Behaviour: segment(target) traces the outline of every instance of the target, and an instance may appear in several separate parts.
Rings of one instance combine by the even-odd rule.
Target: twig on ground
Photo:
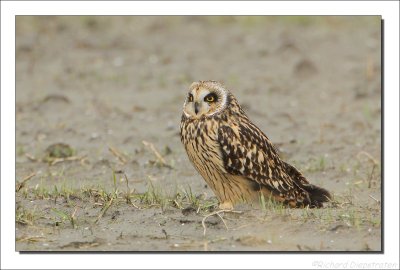
[[[16,239],[16,242],[35,242],[44,241],[45,237],[41,236],[22,236],[24,237],[20,237]]]
[[[104,206],[104,207],[101,211],[99,215],[96,219],[94,223],[96,224],[104,215],[105,214],[112,204],[113,203],[114,197],[112,197],[108,203],[108,204]]]
[[[126,195],[126,200],[127,204],[131,204],[133,206],[138,209],[141,209],[138,206],[133,203],[130,197],[131,192],[128,181],[128,178],[125,172],[123,171],[119,171],[114,173],[122,173],[124,175],[126,182],[126,186],[127,190]],[[133,190],[135,190],[134,188]]]
[[[161,165],[170,168],[172,168],[172,166],[168,164],[159,152],[157,151],[152,143],[146,141],[142,141],[142,142],[145,146],[150,148],[150,150],[154,153],[158,160]]]
[[[74,161],[78,160],[80,161],[86,158],[86,156],[70,156],[72,157],[60,158],[56,158],[51,160],[50,165],[54,165],[61,162],[70,161]]]
[[[17,192],[23,188],[28,180],[29,180],[36,175],[36,172],[34,172],[30,174],[22,179],[22,181],[16,184],[16,192]]]
[[[380,203],[380,200],[377,199],[371,195],[368,196],[373,199],[374,200],[376,201],[374,202]]]
[[[378,161],[372,157],[372,155],[367,152],[363,151],[360,151],[357,155],[358,160],[362,154],[363,155],[367,157],[373,164],[372,170],[369,176],[368,183],[368,188],[371,188],[372,181],[375,168],[376,167],[379,165]]]
[[[375,168],[375,167],[378,165],[374,164],[370,175],[368,181],[368,188],[371,188],[371,185],[372,181]]]
[[[32,155],[28,153],[25,153],[25,155],[29,160],[34,162],[38,161],[37,158],[36,158]]]
[[[221,214],[217,212],[216,214],[218,215],[224,224],[227,231],[228,229],[229,231],[229,229],[225,221],[221,215],[219,215]]]
[[[119,159],[119,161],[123,163],[124,164],[128,163],[127,162],[127,160],[122,153],[121,153],[115,148],[111,146],[108,146],[109,151],[115,156]]]
[[[376,162],[376,159],[373,158],[372,155],[367,152],[363,151],[361,151],[357,154],[357,158],[358,158],[362,155],[366,156],[368,159],[372,161],[374,165],[378,165],[379,164],[377,160]]]
[[[71,215],[70,220],[71,224],[74,229],[76,228],[76,215],[78,208],[78,206],[76,206],[73,213]]]
[[[215,211],[205,216],[202,221],[202,226],[204,230],[203,233],[204,237],[206,234],[207,226],[206,228],[205,221],[210,217],[216,215],[221,219],[225,226],[228,231],[229,229],[223,217],[219,214],[227,212],[236,213],[242,213],[239,211],[229,210],[225,210],[223,209],[221,210]]]

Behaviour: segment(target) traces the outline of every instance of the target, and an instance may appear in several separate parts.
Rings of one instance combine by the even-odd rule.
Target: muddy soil
[[[380,17],[198,17],[182,16],[154,17],[150,16],[126,17],[31,17],[17,16],[16,25],[16,251],[345,251],[381,251],[381,42]],[[179,138],[179,126],[182,106],[188,87],[193,81],[210,79],[223,82],[236,96],[249,116],[276,145],[284,159],[298,167],[310,181],[331,191],[335,199],[320,209],[287,209],[272,203],[239,206],[236,212],[211,215],[217,203],[215,196],[191,165]],[[73,150],[60,158],[49,156],[48,147],[59,143],[67,144]]]

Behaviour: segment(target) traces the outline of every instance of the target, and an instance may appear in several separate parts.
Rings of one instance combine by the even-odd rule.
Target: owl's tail
[[[284,162],[285,164],[286,172],[291,176],[294,181],[299,187],[307,192],[309,197],[309,202],[305,203],[308,205],[312,208],[315,207],[321,207],[323,206],[323,202],[327,202],[331,200],[332,198],[331,194],[325,189],[309,183],[307,179],[294,167],[288,163]]]
[[[323,202],[329,202],[332,197],[330,193],[325,189],[314,185],[312,184],[307,184],[309,185],[304,185],[303,188],[309,193],[310,201],[310,207],[321,207],[323,206]]]

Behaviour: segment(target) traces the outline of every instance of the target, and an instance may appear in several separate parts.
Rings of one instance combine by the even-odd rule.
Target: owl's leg
[[[225,202],[221,202],[219,205],[219,208],[222,210],[233,210],[233,205],[231,201],[223,201]]]

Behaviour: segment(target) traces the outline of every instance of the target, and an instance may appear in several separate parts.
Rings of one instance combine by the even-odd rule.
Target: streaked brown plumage
[[[291,207],[319,207],[331,197],[328,191],[324,189],[311,184],[307,180],[296,168],[281,160],[274,147],[265,134],[256,126],[250,120],[240,106],[234,96],[219,83],[214,81],[201,81],[191,84],[188,96],[185,100],[181,122],[181,140],[184,145],[190,160],[194,166],[214,192],[220,202],[220,209],[232,209],[235,204],[241,201],[253,201],[259,199],[261,192],[265,197],[270,197]]]

